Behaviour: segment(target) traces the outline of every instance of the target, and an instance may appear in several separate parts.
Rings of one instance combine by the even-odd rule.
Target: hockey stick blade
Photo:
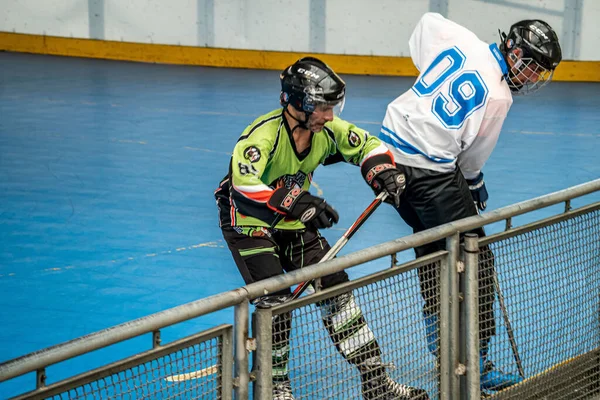
[[[209,367],[199,370],[181,374],[169,376],[163,379],[169,382],[179,382],[203,378],[217,373],[218,369],[217,364]]]

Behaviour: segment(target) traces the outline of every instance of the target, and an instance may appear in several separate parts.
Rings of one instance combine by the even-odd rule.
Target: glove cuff
[[[375,176],[387,169],[396,168],[395,164],[392,158],[387,154],[379,154],[369,158],[362,163],[361,168],[361,173],[366,182],[371,186]]]
[[[304,195],[308,194],[308,192],[299,188],[288,189],[284,187],[275,190],[267,202],[269,208],[273,209],[280,213],[287,215],[291,213],[294,207],[298,202]]]
[[[484,185],[484,181],[483,179],[484,175],[481,171],[478,176],[472,179],[466,179],[468,185],[470,190],[476,190],[480,188]]]

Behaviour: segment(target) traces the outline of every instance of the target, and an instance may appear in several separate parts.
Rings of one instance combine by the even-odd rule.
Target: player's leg
[[[248,284],[275,276],[283,274],[284,270],[280,262],[278,245],[272,236],[272,232],[265,228],[232,228],[227,226],[222,228],[223,235],[228,245],[237,266],[246,284]],[[274,316],[272,328],[272,360],[273,400],[294,400],[288,374],[289,344],[289,337],[291,329],[292,317],[291,311]],[[253,300],[253,305],[274,306],[285,302],[291,293],[290,288],[279,291]]]
[[[409,170],[412,181],[407,178],[406,202],[411,206],[421,225],[417,228],[427,229],[478,214],[474,204],[467,184],[462,174],[458,169],[452,173],[440,173],[432,171],[416,169]],[[487,358],[490,339],[495,333],[495,321],[493,307],[495,293],[493,281],[494,256],[487,245],[481,249],[479,268],[479,313],[480,323],[479,328],[480,334],[482,387],[500,389],[511,385],[519,381],[517,377],[493,369],[493,364]],[[431,351],[435,349],[437,358],[437,333],[439,328],[438,315],[438,279],[433,274],[440,271],[433,272],[422,268],[419,272],[422,294],[426,302],[424,313],[428,345]],[[429,245],[416,248],[417,257],[445,248],[445,243],[441,241]],[[472,231],[480,237],[486,236],[482,228]]]
[[[352,293],[348,292],[319,303],[324,324],[338,352],[350,363],[356,366],[361,375],[363,395],[364,399],[428,399],[426,392],[420,389],[396,383],[387,374],[381,360],[381,351],[374,334],[368,325]],[[287,240],[281,241],[289,244],[285,247],[296,250],[283,253],[290,256],[283,264],[290,263],[286,269],[291,270],[316,263],[326,254],[330,247],[326,240],[318,232],[312,231],[293,234],[287,233]],[[344,270],[321,278],[322,288],[328,288],[348,281],[348,277]]]
[[[494,311],[495,289],[494,281],[495,267],[495,257],[490,247],[487,245],[480,248],[479,257],[478,273],[479,293],[479,327],[480,349],[480,382],[482,389],[491,390],[501,390],[518,383],[523,379],[519,375],[505,373],[495,367],[489,356],[489,347],[491,338],[495,336],[496,328]],[[461,174],[458,178],[457,182],[465,199],[465,208],[467,208],[467,204],[472,205],[471,215],[475,215],[477,211],[470,195],[468,185]],[[485,236],[485,232],[481,227],[472,231],[477,234],[480,238]]]
[[[494,311],[495,289],[494,283],[495,263],[495,257],[489,246],[480,247],[478,271],[479,289],[479,326],[480,348],[480,383],[482,388],[488,390],[500,390],[516,384],[522,380],[518,375],[505,373],[495,368],[494,364],[489,357],[489,346],[491,339],[496,334],[496,328]],[[474,203],[466,181],[460,172],[457,176],[456,184],[460,189],[468,216],[476,215],[478,211]],[[485,237],[485,232],[481,227],[471,231],[481,237]]]
[[[435,359],[436,366],[439,365],[439,270],[436,265],[425,265],[417,269],[420,286],[420,291],[424,301],[423,310],[423,319],[425,327],[426,340],[428,349]],[[419,171],[420,170],[408,167],[404,167],[407,178],[409,182],[406,189],[401,198],[400,206],[397,210],[404,221],[412,228],[414,233],[420,232],[426,229],[412,203],[414,202],[421,207],[421,203],[414,200],[424,196],[420,193],[427,187],[427,181],[423,182],[420,178]],[[445,243],[443,240],[421,246],[415,247],[415,256],[418,258],[445,249]]]

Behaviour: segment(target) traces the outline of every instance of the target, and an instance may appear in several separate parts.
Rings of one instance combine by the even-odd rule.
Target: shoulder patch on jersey
[[[351,130],[350,130],[348,134],[348,139],[349,143],[352,147],[356,147],[360,146],[361,142],[360,136],[355,132]]]
[[[260,160],[261,156],[260,150],[253,146],[249,146],[251,147],[247,147],[244,151],[244,157],[252,163],[254,163]]]

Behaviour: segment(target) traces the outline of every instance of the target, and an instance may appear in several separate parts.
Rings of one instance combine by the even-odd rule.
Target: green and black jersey
[[[326,124],[323,130],[312,134],[310,146],[300,154],[297,150],[282,109],[280,108],[258,118],[244,130],[235,147],[231,160],[229,173],[215,193],[220,210],[221,225],[244,226],[261,226],[289,230],[304,229],[304,224],[298,220],[283,218],[280,212],[269,206],[268,202],[275,189],[283,187],[288,189],[297,188],[309,191],[313,171],[321,164],[329,164],[340,161],[361,165],[369,158],[380,155],[391,161],[393,158],[384,144],[376,137],[348,122],[337,117]]]

